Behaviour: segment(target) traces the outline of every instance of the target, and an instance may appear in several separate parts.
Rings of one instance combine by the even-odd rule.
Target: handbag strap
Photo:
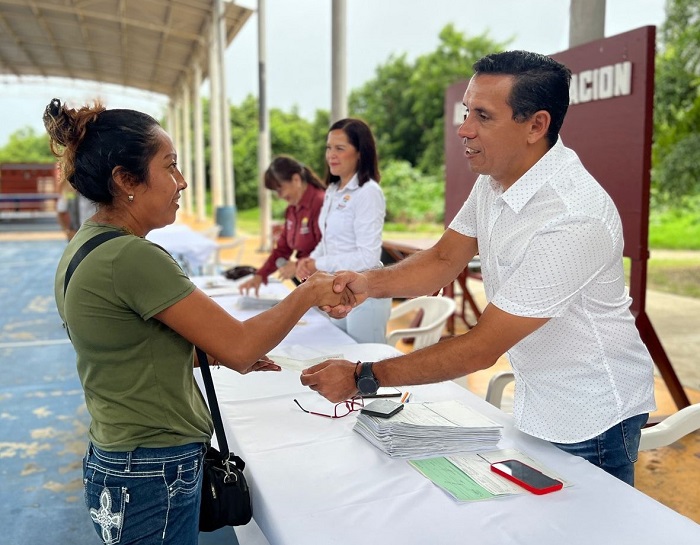
[[[211,373],[210,367],[206,353],[196,345],[195,348],[199,362],[208,401],[213,421],[220,452],[225,456],[232,456],[235,454],[229,451],[224,428],[215,390]]]
[[[109,231],[98,234],[87,241],[78,249],[69,263],[66,271],[64,283],[64,297],[70,280],[74,272],[77,267],[87,255],[100,245],[108,240],[121,236],[124,236],[126,233],[118,231]]]
[[[83,259],[96,248],[105,242],[112,239],[125,235],[126,233],[118,231],[107,231],[94,236],[84,243],[76,252],[73,256],[66,270],[64,282],[64,300],[66,294],[67,288],[70,280],[76,269]],[[63,324],[69,339],[71,338],[67,323]]]

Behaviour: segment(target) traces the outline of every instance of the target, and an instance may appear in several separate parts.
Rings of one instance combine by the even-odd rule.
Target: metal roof
[[[0,0],[0,75],[61,77],[110,83],[171,96],[176,95],[187,78],[188,73],[200,57],[203,77],[208,73],[208,37],[215,0]],[[231,42],[253,12],[249,9],[224,0],[226,44]]]

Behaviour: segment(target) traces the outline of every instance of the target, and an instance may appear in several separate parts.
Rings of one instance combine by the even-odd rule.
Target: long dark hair
[[[373,178],[378,184],[381,178],[378,166],[378,159],[375,140],[369,127],[363,120],[352,118],[347,118],[335,122],[330,128],[328,132],[329,133],[335,130],[342,130],[346,135],[348,140],[359,153],[360,156],[358,164],[357,173],[360,187]],[[338,183],[340,178],[331,174],[327,166],[325,180],[327,184]]]
[[[51,151],[61,160],[62,175],[78,192],[91,201],[108,205],[112,203],[116,192],[112,175],[114,168],[119,167],[136,183],[147,183],[149,162],[159,149],[161,129],[159,123],[148,114],[128,109],[116,109],[108,110],[98,102],[91,106],[84,106],[76,110],[68,108],[58,99],[53,99],[46,108],[43,117],[44,125],[50,138]]]
[[[274,159],[266,170],[264,176],[264,183],[266,188],[273,191],[278,191],[282,183],[289,182],[295,174],[299,175],[302,180],[315,187],[322,189],[326,187],[313,170],[309,167],[301,163],[292,157],[287,155],[280,155]]]

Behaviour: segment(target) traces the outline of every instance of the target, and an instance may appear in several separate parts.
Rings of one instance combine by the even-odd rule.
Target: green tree
[[[472,38],[465,37],[450,24],[442,29],[439,36],[440,42],[436,51],[420,56],[411,64],[404,55],[390,57],[387,63],[377,68],[375,77],[350,95],[349,103],[352,114],[363,118],[370,124],[377,140],[380,158],[384,162],[393,159],[408,161],[411,165],[431,174],[440,174],[444,163],[444,95],[447,88],[456,81],[469,78],[472,74],[471,66],[478,59],[486,54],[503,50],[507,43],[494,42],[485,34]]]
[[[236,206],[242,210],[256,207],[258,203],[257,189],[258,185],[258,168],[257,161],[258,139],[258,102],[254,96],[248,95],[239,106],[231,106],[231,126],[232,148],[234,166],[236,197]]]
[[[38,135],[33,128],[28,127],[21,129],[10,135],[8,143],[5,147],[0,148],[0,163],[52,163],[57,160],[50,151],[48,135],[44,133]]]
[[[397,57],[391,56],[385,64],[377,67],[374,78],[349,95],[349,109],[353,116],[360,117],[370,124],[375,135],[379,155],[381,160],[402,159],[414,165],[418,162],[421,151],[421,127],[414,122],[412,114],[413,97],[408,91],[411,84],[411,75],[414,68],[406,59],[406,54]]]
[[[385,196],[387,207],[386,221],[405,224],[428,223],[442,223],[444,219],[444,199],[445,189],[443,180],[434,175],[425,175],[419,170],[412,167],[408,161],[400,160],[396,161],[392,160],[387,162],[383,167],[381,184]]]
[[[666,199],[674,200],[700,193],[700,166],[696,160],[700,155],[700,47],[700,4],[695,0],[668,0],[666,6],[666,19],[660,31],[661,48],[656,60],[654,139],[652,155],[652,179],[655,197],[662,202]]]
[[[423,150],[420,160],[416,166],[429,173],[441,173],[444,165],[444,101],[446,89],[456,81],[470,78],[473,74],[472,65],[479,59],[488,54],[501,51],[507,46],[508,42],[499,43],[490,39],[487,33],[468,39],[451,25],[447,25],[439,34],[440,43],[436,51],[417,58],[409,93],[413,95],[412,114],[416,122],[422,129],[421,143]]]
[[[236,189],[236,204],[239,209],[244,210],[256,207],[258,203],[258,186],[261,181],[258,165],[258,136],[259,119],[257,98],[250,95],[238,106],[231,106],[232,148]],[[288,113],[278,109],[270,109],[270,120],[271,150],[273,157],[279,154],[287,154],[312,167],[319,175],[323,177],[325,138],[328,127],[328,113],[323,111],[317,111],[314,123],[302,118],[296,109]]]

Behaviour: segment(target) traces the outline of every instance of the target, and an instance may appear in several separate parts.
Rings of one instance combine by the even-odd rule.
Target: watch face
[[[372,368],[372,363],[363,361],[360,373],[356,380],[356,385],[361,395],[368,395],[376,393],[379,387],[379,383],[373,373]]]
[[[357,385],[358,389],[362,395],[367,395],[376,393],[378,389],[378,383],[374,377],[361,377],[357,380]]]

